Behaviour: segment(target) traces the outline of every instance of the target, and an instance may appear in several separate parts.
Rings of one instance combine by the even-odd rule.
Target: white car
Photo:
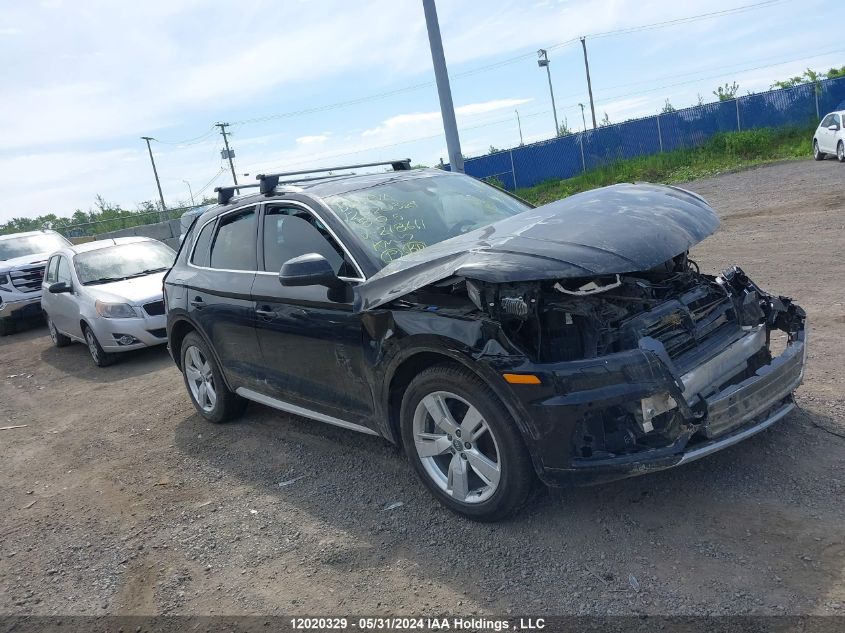
[[[49,253],[64,246],[70,246],[70,242],[54,231],[43,230],[0,236],[0,336],[11,334],[20,322],[41,318],[40,302],[42,282],[46,260]]]
[[[813,143],[813,156],[815,160],[823,160],[829,155],[835,155],[840,162],[845,162],[845,132],[843,132],[843,121],[845,121],[845,111],[837,111],[828,114],[823,118],[814,134]]]
[[[173,264],[176,254],[171,248],[159,241],[144,237],[129,237],[103,240],[63,248],[50,255],[44,277],[41,305],[46,317],[51,338],[56,347],[63,347],[74,341],[85,343],[95,364],[102,367],[113,363],[117,353],[167,343],[166,320],[162,289],[163,277]]]

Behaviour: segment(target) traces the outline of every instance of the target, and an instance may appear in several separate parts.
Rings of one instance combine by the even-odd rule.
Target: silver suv
[[[15,332],[17,322],[41,317],[40,303],[43,277],[47,258],[51,252],[71,245],[66,239],[54,231],[44,230],[6,235],[0,235],[0,337]]]

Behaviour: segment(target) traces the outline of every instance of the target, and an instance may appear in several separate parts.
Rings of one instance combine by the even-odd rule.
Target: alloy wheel
[[[214,409],[217,401],[217,395],[212,372],[210,364],[198,347],[190,345],[185,354],[185,373],[190,391],[195,401],[203,411],[210,412]]]
[[[814,158],[818,158],[819,154],[819,149],[818,142],[814,140],[813,147],[813,152]]]
[[[100,359],[99,356],[99,352],[96,340],[94,337],[93,333],[89,328],[85,328],[85,339],[90,353],[95,363],[99,363]]]
[[[56,346],[58,343],[58,334],[52,319],[48,319],[47,324],[48,322],[48,327],[49,333],[52,341]]]
[[[841,162],[845,162],[845,147],[842,142],[840,142],[837,147],[837,156],[839,161]]]
[[[501,459],[498,445],[491,429],[477,408],[460,396],[447,391],[438,391],[426,395],[416,407],[413,420],[413,434],[416,451],[427,474],[441,489],[458,501],[469,504],[481,503],[491,498],[498,488],[501,476]]]

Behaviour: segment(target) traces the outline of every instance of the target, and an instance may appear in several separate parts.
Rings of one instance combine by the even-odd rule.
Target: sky
[[[155,137],[152,146],[167,206],[179,206],[212,194],[214,186],[232,184],[227,162],[221,159],[222,139],[214,122],[228,122],[238,180],[250,183],[258,173],[410,157],[416,165],[448,160],[421,0],[252,0],[248,2],[201,0],[148,0],[132,3],[109,0],[0,0],[0,221],[49,213],[64,216],[93,207],[97,195],[131,210],[158,197],[144,136]],[[537,65],[537,48],[547,48],[559,121],[578,131],[583,126],[580,103],[585,103],[587,126],[591,125],[580,35],[586,35],[597,119],[607,114],[611,122],[655,114],[668,99],[676,109],[712,99],[716,86],[736,80],[742,94],[767,90],[774,81],[796,75],[808,67],[818,70],[845,65],[838,21],[820,20],[821,0],[775,0],[759,7],[688,21],[682,19],[760,3],[756,0],[436,0],[463,153],[472,156],[519,144],[518,110],[524,143],[550,138],[555,132],[546,72]],[[669,21],[669,25],[614,34],[603,33]]]

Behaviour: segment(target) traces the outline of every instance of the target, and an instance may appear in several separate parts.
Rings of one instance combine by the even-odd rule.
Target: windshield
[[[81,284],[86,285],[116,281],[166,271],[172,266],[176,253],[162,242],[139,242],[137,243],[121,244],[78,254],[74,259],[77,275]]]
[[[490,186],[471,178],[444,175],[393,181],[360,190],[326,197],[325,201],[376,256],[384,264],[402,256],[463,233],[486,226],[529,209],[528,205]]]
[[[46,234],[33,235],[3,240],[0,240],[0,261],[44,253],[49,253],[69,245],[67,241],[59,235],[54,233],[44,233]]]

